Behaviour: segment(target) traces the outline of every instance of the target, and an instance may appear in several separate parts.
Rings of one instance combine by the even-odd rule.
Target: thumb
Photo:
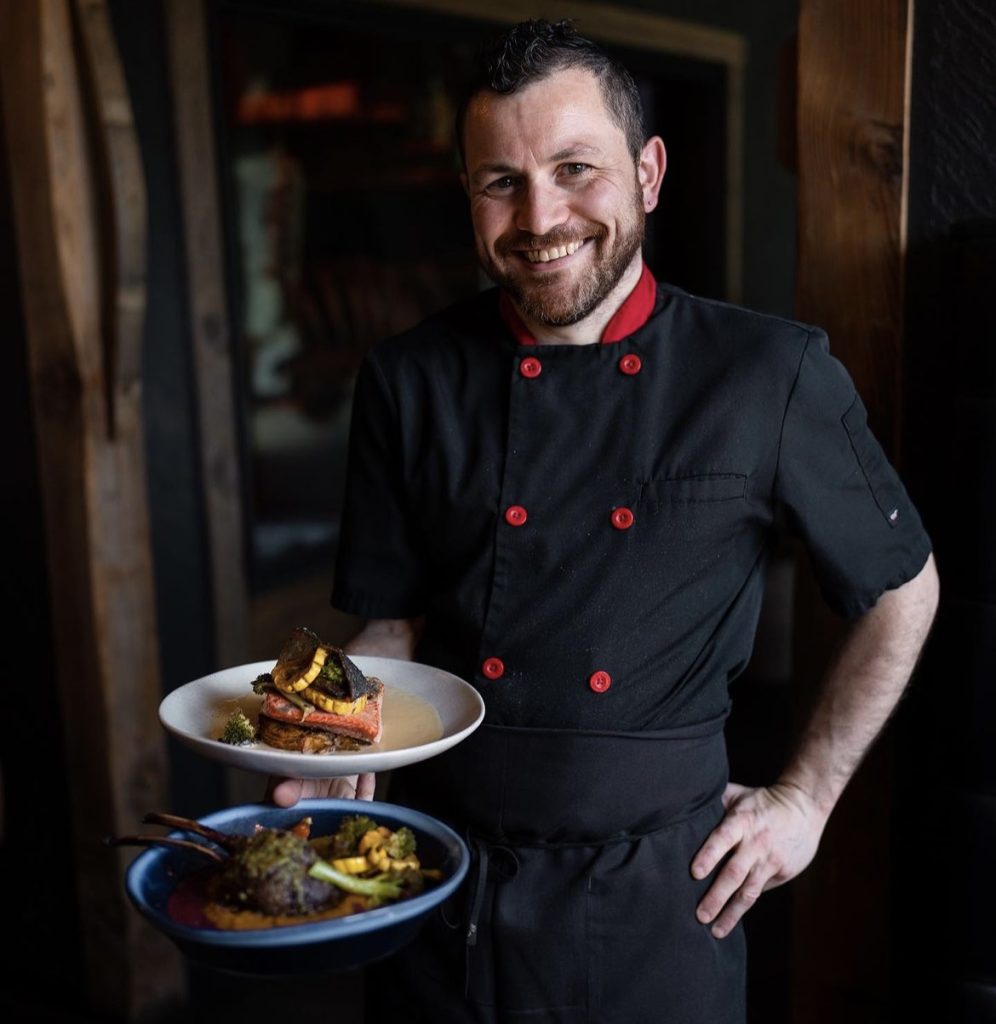
[[[301,799],[305,780],[293,778],[284,779],[271,779],[268,794],[273,803],[281,807],[290,807],[294,805]]]
[[[723,804],[724,810],[729,810],[732,805],[742,796],[750,791],[750,787],[730,782],[726,786],[721,799]]]

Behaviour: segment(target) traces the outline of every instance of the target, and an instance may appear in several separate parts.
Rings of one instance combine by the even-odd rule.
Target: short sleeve
[[[814,329],[809,336],[784,416],[774,496],[787,510],[789,521],[807,545],[823,596],[836,613],[853,620],[871,608],[885,590],[893,589],[913,578],[924,565],[932,547],[918,514],[898,476],[867,426],[866,410],[844,366],[830,355],[825,332]]]
[[[341,610],[369,618],[412,618],[424,612],[424,579],[421,550],[413,527],[402,470],[402,430],[397,407],[383,374],[370,353],[361,367],[354,394],[342,525],[338,547],[331,603]]]

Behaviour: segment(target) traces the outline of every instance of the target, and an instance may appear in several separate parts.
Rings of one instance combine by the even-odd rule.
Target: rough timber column
[[[895,462],[900,439],[903,276],[908,172],[908,108],[912,7],[908,0],[801,0],[798,47],[798,251],[796,315],[801,319],[828,328],[832,352],[846,364],[867,406],[871,426]],[[891,768],[891,739],[886,733],[858,773],[832,817],[815,864],[795,883],[791,1019],[809,1024],[845,1020],[879,1020],[888,995]],[[801,688],[810,692],[842,629],[822,608],[812,580],[803,569],[797,595],[796,676]]]
[[[0,69],[29,366],[51,597],[56,669],[73,827],[57,832],[66,841],[65,862],[75,873],[79,923],[90,1003],[101,1016],[131,1019],[183,988],[179,955],[131,909],[123,889],[123,870],[134,853],[109,850],[100,843],[103,835],[133,831],[143,812],[165,805],[167,786],[165,747],[156,712],[160,696],[141,413],[140,350],[145,300],[145,191],[130,105],[104,0],[0,0]],[[74,932],[53,921],[53,958]]]

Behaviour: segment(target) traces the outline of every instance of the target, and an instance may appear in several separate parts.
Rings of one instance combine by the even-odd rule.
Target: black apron
[[[451,752],[400,773],[391,796],[449,822],[467,837],[474,857],[466,883],[401,954],[368,972],[367,1021],[485,1022],[528,1021],[537,1024],[743,1024],[745,1017],[745,943],[740,925],[720,941],[695,916],[696,906],[713,879],[693,880],[689,869],[693,857],[723,814],[721,796],[728,777],[721,718],[695,726],[648,732],[590,732],[485,725]]]

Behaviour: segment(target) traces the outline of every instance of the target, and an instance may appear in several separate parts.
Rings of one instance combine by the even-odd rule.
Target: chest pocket
[[[717,503],[742,501],[746,498],[747,474],[720,473],[716,474],[700,474],[646,481],[641,487],[640,504],[643,509],[652,513],[658,512],[677,511],[684,507],[695,505],[712,505]]]

